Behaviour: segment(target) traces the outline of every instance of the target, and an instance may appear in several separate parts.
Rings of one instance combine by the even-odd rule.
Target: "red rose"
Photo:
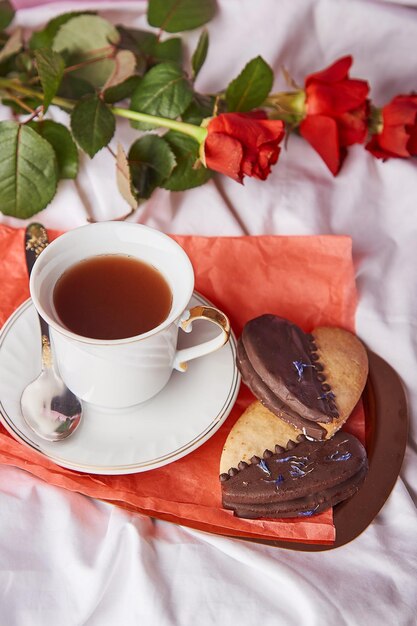
[[[380,132],[374,133],[366,147],[375,157],[380,158],[401,157],[405,158],[417,155],[417,95],[398,95],[388,104],[382,108],[381,115],[381,127]]]
[[[271,165],[276,164],[280,151],[278,145],[284,136],[284,123],[279,120],[269,120],[262,110],[249,113],[225,113],[213,118],[209,123],[207,129],[208,133],[204,145],[205,163],[208,168],[222,173],[240,182],[247,176],[265,180],[271,171]]]
[[[346,147],[356,143],[361,143],[365,141],[367,132],[367,125],[368,103],[367,98],[369,87],[367,81],[350,79],[348,73],[352,63],[352,56],[345,56],[323,71],[309,75],[305,81],[306,107],[306,114],[299,127],[300,133],[320,155],[332,173],[336,175],[339,171],[347,152]]]

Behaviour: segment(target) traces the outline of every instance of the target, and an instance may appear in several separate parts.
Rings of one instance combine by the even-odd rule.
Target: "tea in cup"
[[[230,326],[227,317],[216,308],[205,306],[188,307],[194,288],[194,273],[190,260],[182,248],[170,237],[146,226],[123,222],[101,222],[87,225],[67,232],[56,239],[41,253],[32,270],[30,281],[30,292],[36,310],[49,325],[56,364],[65,383],[82,400],[96,405],[116,409],[135,405],[154,397],[167,383],[173,370],[186,371],[188,361],[219,349],[229,340]],[[189,332],[195,319],[204,319],[219,326],[219,334],[213,339],[185,349],[177,349],[178,329]]]

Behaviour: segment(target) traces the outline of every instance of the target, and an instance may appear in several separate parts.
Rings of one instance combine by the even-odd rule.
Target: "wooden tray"
[[[334,523],[336,531],[336,541],[330,544],[320,544],[262,539],[250,537],[235,537],[219,531],[218,534],[238,539],[297,551],[316,552],[332,550],[348,543],[360,535],[370,524],[384,505],[394,486],[399,474],[405,452],[408,434],[408,413],[406,397],[400,378],[390,365],[374,353],[368,351],[369,363],[369,377],[362,396],[366,422],[365,442],[369,463],[369,472],[362,487],[356,495],[334,507]],[[122,508],[174,523],[178,523],[205,532],[215,532],[198,525],[179,520],[169,515],[163,515],[149,510],[143,511],[135,507],[130,507],[123,504]],[[120,502],[105,500],[119,506]]]
[[[406,395],[400,378],[390,365],[373,352],[368,351],[369,363],[369,378],[363,394],[363,398],[366,421],[366,446],[369,463],[368,475],[362,487],[356,495],[334,507],[334,522],[336,530],[336,541],[331,544],[310,544],[281,541],[262,540],[249,538],[245,540],[293,550],[313,552],[332,550],[348,543],[360,535],[378,514],[393,489],[400,471],[405,452],[408,434],[408,413]]]

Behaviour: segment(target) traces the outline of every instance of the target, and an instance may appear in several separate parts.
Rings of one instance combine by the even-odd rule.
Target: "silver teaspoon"
[[[82,407],[78,398],[68,389],[56,370],[51,349],[49,329],[48,325],[42,317],[38,315],[40,324],[42,341],[42,349],[41,356],[42,370],[39,376],[24,389],[20,400],[23,417],[28,426],[40,437],[49,441],[59,441],[69,436],[76,430],[80,423],[82,415]],[[25,248],[26,262],[29,275],[38,256],[49,243],[46,230],[41,224],[32,223],[26,227],[25,238]]]

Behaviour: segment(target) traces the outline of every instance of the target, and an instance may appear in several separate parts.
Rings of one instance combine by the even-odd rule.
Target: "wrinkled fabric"
[[[417,167],[415,159],[377,160],[359,144],[349,148],[339,175],[335,179],[307,141],[293,134],[266,182],[248,179],[243,186],[219,175],[202,187],[178,194],[159,189],[130,220],[139,221],[169,233],[215,236],[266,235],[350,235],[359,298],[355,328],[368,347],[389,362],[399,375],[407,392],[411,425],[407,450],[400,476],[386,504],[368,529],[353,542],[332,552],[304,553],[225,538],[127,512],[110,504],[53,486],[13,466],[0,466],[0,591],[1,623],[13,626],[135,625],[139,622],[157,626],[200,624],[326,625],[391,624],[406,626],[415,623],[416,602],[417,387],[417,265],[415,255]],[[201,93],[223,90],[250,59],[260,54],[275,69],[275,90],[286,88],[279,69],[284,66],[300,86],[308,75],[330,65],[336,59],[351,53],[354,59],[351,75],[369,81],[371,98],[379,108],[399,94],[415,89],[415,64],[411,53],[417,39],[417,1],[355,0],[262,0],[220,0],[218,15],[209,26],[210,44],[207,60],[196,82]],[[53,203],[35,218],[50,228],[67,229],[86,223],[86,219],[111,219],[129,212],[115,188],[113,158],[105,149],[92,160],[84,156],[78,181],[64,181]],[[100,3],[114,21],[145,29],[146,2]],[[97,7],[97,3],[64,2],[48,4],[19,13],[18,22],[28,29],[69,8]],[[122,122],[117,137],[127,149],[138,133]],[[192,52],[198,39],[198,32],[184,35]],[[3,217],[1,222],[19,228],[23,222]],[[54,120],[67,121],[64,113],[53,109]],[[0,118],[5,120],[6,110],[0,108]],[[270,288],[280,290],[279,282]]]

